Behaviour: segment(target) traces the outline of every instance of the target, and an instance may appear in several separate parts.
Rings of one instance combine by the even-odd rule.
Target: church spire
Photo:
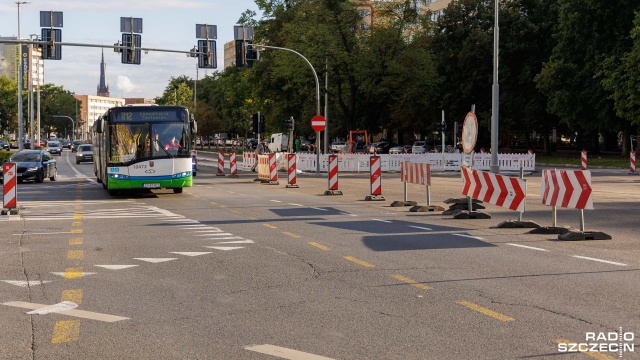
[[[97,88],[97,96],[103,96],[108,97],[110,96],[110,92],[109,87],[106,83],[105,77],[106,75],[106,65],[104,61],[104,50],[102,50],[102,57],[100,69],[100,82]]]

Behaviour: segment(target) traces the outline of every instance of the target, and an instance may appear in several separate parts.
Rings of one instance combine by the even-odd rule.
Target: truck
[[[276,133],[271,135],[270,144],[269,142],[268,148],[270,152],[280,152],[284,151],[284,152],[288,151],[288,137],[282,133]]]

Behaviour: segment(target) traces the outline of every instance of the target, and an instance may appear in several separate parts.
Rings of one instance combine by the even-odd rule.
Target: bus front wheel
[[[183,188],[173,188],[173,192],[177,194],[178,194],[183,192]]]

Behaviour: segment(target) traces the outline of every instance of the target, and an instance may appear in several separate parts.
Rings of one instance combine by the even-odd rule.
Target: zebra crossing
[[[104,219],[135,218],[166,218],[168,215],[165,210],[132,200],[97,200],[93,201],[81,201],[84,208],[82,216],[83,219]],[[23,201],[21,203],[22,213],[22,218],[27,221],[50,220],[73,220],[75,215],[73,207],[79,203],[76,201]],[[116,206],[112,207],[91,208],[102,205]]]

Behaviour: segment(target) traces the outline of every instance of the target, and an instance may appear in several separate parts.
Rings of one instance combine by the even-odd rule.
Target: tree
[[[3,74],[0,78],[0,131],[12,133],[16,131],[17,127],[17,114],[18,110],[17,97],[17,83],[13,81]]]

